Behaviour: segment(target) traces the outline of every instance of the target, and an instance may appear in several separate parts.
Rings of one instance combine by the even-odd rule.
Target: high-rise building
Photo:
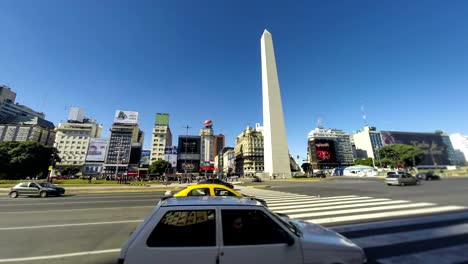
[[[358,158],[371,158],[375,160],[377,155],[377,150],[383,146],[379,130],[378,132],[375,127],[368,126],[366,125],[362,130],[358,131],[352,135],[353,141],[355,146],[356,156]]]
[[[139,129],[138,120],[138,112],[117,110],[114,118],[114,122],[110,129],[110,134],[108,150],[103,168],[104,175],[109,176],[136,176],[138,173],[138,164],[141,158],[141,154],[144,138],[144,133]]]
[[[15,102],[16,98],[16,94],[8,87],[0,84],[0,123],[8,123],[8,119],[19,117],[17,116],[32,117],[38,117],[42,119],[45,119],[45,114],[40,112],[35,111],[28,107]]]
[[[214,147],[213,154],[214,156],[218,155],[220,151],[222,151],[225,146],[225,136],[222,134],[218,134],[220,135],[214,135]]]
[[[39,117],[25,116],[15,116],[17,117],[10,116],[7,120],[7,124],[0,124],[0,142],[9,141],[34,141],[46,146],[53,146],[55,138],[54,124],[51,122]]]
[[[442,142],[446,145],[447,149],[446,148],[449,162],[451,165],[455,165],[459,163],[459,158],[456,153],[451,142],[450,137],[448,134],[441,130],[437,130],[435,133],[440,135],[442,138]]]
[[[351,165],[354,163],[352,147],[349,134],[337,129],[326,129],[321,127],[317,127],[308,134],[308,162],[311,163],[314,169],[325,169]]]
[[[463,163],[468,161],[468,137],[460,133],[455,133],[450,135],[450,139],[456,154],[457,160],[459,164]]]
[[[153,128],[152,135],[151,151],[150,162],[151,163],[158,160],[164,160],[165,148],[171,146],[172,146],[172,134],[169,125],[169,114],[165,113],[156,113],[156,119],[155,124]]]
[[[184,173],[198,173],[200,170],[200,165],[201,157],[200,153],[201,145],[201,136],[184,135],[180,135],[178,139],[178,145],[177,154],[178,152],[177,161],[177,172]]]
[[[263,134],[261,130],[259,125],[255,129],[249,126],[241,133],[236,137],[235,154],[235,173],[238,175],[252,176],[258,173],[263,173],[264,169],[264,139]]]

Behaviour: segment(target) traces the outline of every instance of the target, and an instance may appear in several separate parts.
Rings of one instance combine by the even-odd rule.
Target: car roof
[[[207,188],[212,187],[221,188],[225,188],[230,189],[230,188],[224,185],[219,184],[207,183],[201,183],[203,184],[190,185],[186,188],[194,187],[199,188]]]
[[[262,204],[256,200],[248,197],[240,197],[218,196],[192,196],[190,197],[184,197],[170,198],[163,201],[160,206],[162,207],[183,206],[262,206]]]

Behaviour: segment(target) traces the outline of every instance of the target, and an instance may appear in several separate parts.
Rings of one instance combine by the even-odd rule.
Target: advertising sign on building
[[[155,125],[167,125],[165,126],[169,125],[169,114],[165,113],[157,113],[156,116],[156,120]]]
[[[151,151],[149,150],[142,150],[141,154],[140,165],[150,165],[150,159]]]
[[[87,154],[86,161],[104,161],[106,153],[107,147],[108,142],[107,139],[95,138],[91,138],[90,141]]]
[[[114,123],[127,124],[138,124],[139,113],[138,112],[130,111],[117,110],[115,113],[114,119]]]
[[[164,148],[166,149],[165,150],[164,159],[165,160],[171,164],[172,168],[176,168],[177,166],[177,147],[175,146],[168,146]]]

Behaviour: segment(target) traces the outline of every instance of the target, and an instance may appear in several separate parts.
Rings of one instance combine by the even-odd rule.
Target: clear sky
[[[262,1],[240,0],[184,1],[172,0],[144,1],[92,0],[66,1],[0,0],[0,83],[8,85],[18,94],[16,101],[46,113],[46,118],[56,124],[66,119],[68,106],[79,106],[86,109],[86,114],[103,123],[106,137],[116,109],[140,111],[140,125],[145,134],[145,147],[149,146],[155,113],[168,111],[175,142],[179,134],[185,134],[184,125],[191,126],[190,134],[198,134],[205,119],[213,119],[215,133],[225,133],[228,146],[234,146],[235,137],[246,127],[262,121],[260,37],[266,27],[273,35],[288,138],[291,154],[305,156],[307,135],[320,116],[325,127],[342,129],[350,133],[363,127],[362,105],[369,123],[382,130],[417,131],[425,132],[440,129],[468,134],[468,44],[468,1],[389,1],[340,1],[336,0],[308,1]]]

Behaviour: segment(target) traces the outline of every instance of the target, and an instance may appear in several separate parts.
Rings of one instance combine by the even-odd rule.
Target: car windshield
[[[46,182],[41,182],[37,184],[41,185],[39,186],[46,187],[56,187],[56,185]]]
[[[299,237],[303,234],[302,233],[298,227],[293,222],[289,221],[285,221],[282,217],[275,213],[270,211],[275,218],[279,221],[287,228],[297,236]]]

